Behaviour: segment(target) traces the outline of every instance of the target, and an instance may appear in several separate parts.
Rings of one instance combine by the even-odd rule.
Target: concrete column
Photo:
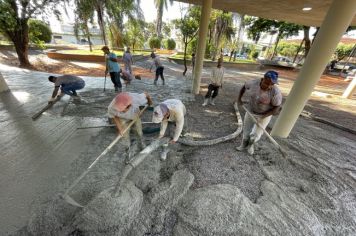
[[[345,0],[341,2],[337,0],[334,0],[330,7],[317,35],[310,51],[300,72],[294,85],[272,130],[271,135],[285,138],[289,135],[313,90],[323,72],[337,45],[350,23],[356,12],[356,7],[355,0]],[[314,14],[311,10],[309,14]]]
[[[344,92],[342,96],[344,98],[351,98],[354,92],[356,92],[356,74],[352,80],[349,85]]]
[[[212,4],[212,0],[203,0],[202,10],[199,28],[199,34],[197,47],[196,56],[196,61],[194,70],[193,75],[193,91],[191,91],[195,94],[199,94],[201,77],[204,57],[206,45],[206,40],[208,29],[209,21],[211,10]]]
[[[9,89],[6,83],[6,82],[3,77],[1,73],[0,74],[0,93],[2,92],[9,91]]]

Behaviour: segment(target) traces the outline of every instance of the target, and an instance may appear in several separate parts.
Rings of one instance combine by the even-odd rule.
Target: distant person
[[[134,93],[122,92],[117,95],[112,101],[108,107],[108,116],[111,121],[116,125],[118,133],[124,136],[128,143],[128,147],[131,145],[129,135],[129,129],[124,135],[124,129],[128,126],[130,122],[136,118],[140,111],[139,106],[152,105],[152,99],[148,93],[140,93],[142,94]],[[143,139],[142,124],[141,120],[139,117],[134,124],[136,133],[138,138],[138,143],[141,149],[145,148],[145,144]]]
[[[212,71],[210,79],[210,82],[208,86],[208,91],[206,95],[205,96],[204,102],[202,105],[202,106],[206,106],[209,102],[211,105],[215,105],[215,103],[214,101],[216,97],[218,94],[219,88],[222,88],[223,80],[224,76],[224,72],[225,70],[222,66],[222,58],[219,58],[218,62],[217,63],[217,67],[215,67]]]
[[[132,73],[132,69],[133,59],[132,55],[130,51],[130,47],[127,47],[127,49],[125,53],[123,54],[123,58],[124,66],[125,70],[130,72],[131,75]]]
[[[159,56],[152,52],[151,55],[152,60],[153,58],[153,62],[150,68],[150,73],[154,65],[156,67],[154,85],[158,85],[157,84],[158,77],[161,77],[162,81],[162,84],[165,85],[165,81],[163,73],[164,69],[164,68],[160,60]]]
[[[105,46],[103,46],[101,50],[104,52],[105,56],[106,65],[105,76],[109,71],[111,79],[115,89],[115,91],[121,91],[122,87],[122,85],[120,79],[120,65],[118,64],[117,55],[109,50],[109,47]]]
[[[76,101],[80,101],[80,97],[77,93],[76,91],[84,88],[85,86],[85,81],[81,78],[77,76],[71,75],[63,75],[58,77],[54,76],[49,76],[48,79],[50,82],[54,83],[55,88],[54,89],[51,97],[49,101],[49,104],[53,103],[58,93],[59,89],[61,89],[61,93],[57,96],[62,97],[66,94],[70,96]]]
[[[184,105],[180,100],[176,99],[167,99],[157,106],[154,109],[152,120],[153,123],[161,123],[160,133],[158,138],[162,138],[165,134],[168,124],[170,123],[174,124],[175,130],[172,138],[170,142],[172,144],[176,143],[180,136],[183,130],[184,124],[184,117],[186,114],[186,109]],[[161,154],[161,159],[165,161],[168,151],[168,145],[165,145],[162,153]]]
[[[337,62],[337,60],[332,60],[330,63],[330,70],[334,70],[335,68],[335,66]]]
[[[194,72],[196,58],[195,55],[195,53],[192,53],[191,58],[192,71]]]
[[[128,71],[126,70],[121,70],[121,77],[125,82],[126,85],[130,84],[133,79],[136,79],[141,80],[141,76],[139,75],[137,75],[135,76]]]
[[[282,102],[282,95],[277,85],[278,83],[278,73],[274,71],[269,71],[265,73],[263,78],[251,81],[247,81],[240,91],[239,95],[238,100],[239,105],[242,105],[242,96],[246,93],[249,103],[248,109],[254,116],[258,122],[259,126],[255,124],[250,116],[246,113],[244,117],[243,128],[243,138],[240,147],[235,148],[239,151],[247,149],[249,154],[254,154],[254,145],[261,137],[263,133],[262,127],[264,130],[270,121],[273,115],[277,115],[280,111],[280,109]],[[262,128],[258,127],[261,126]]]

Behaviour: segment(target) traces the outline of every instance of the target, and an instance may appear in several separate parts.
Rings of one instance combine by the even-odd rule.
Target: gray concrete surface
[[[139,217],[119,234],[116,228],[106,229],[106,235],[165,235],[317,235],[356,235],[356,159],[356,136],[327,125],[301,118],[289,138],[277,140],[288,153],[288,159],[283,158],[265,137],[258,143],[255,155],[235,151],[235,147],[239,145],[240,139],[203,148],[174,145],[165,162],[159,161],[159,153],[153,153],[128,177],[143,195]],[[105,224],[111,221],[105,221],[105,214],[97,218],[86,210],[67,208],[58,201],[58,193],[62,193],[72,180],[83,172],[95,158],[117,136],[114,128],[75,130],[80,126],[105,124],[105,114],[106,106],[114,95],[113,91],[102,93],[103,78],[85,78],[88,87],[82,92],[84,103],[75,105],[66,97],[35,122],[29,117],[47,103],[52,87],[46,80],[47,74],[0,67],[1,71],[13,92],[1,95],[0,117],[1,121],[0,204],[0,235],[5,235],[27,226],[13,235],[36,235],[35,230],[48,213],[48,220],[59,221],[63,231],[53,230],[59,235],[98,235],[96,230],[72,223],[86,213],[86,218]],[[235,132],[236,126],[232,105],[238,90],[244,80],[259,77],[263,72],[228,71],[227,75],[238,79],[230,78],[227,82],[216,101],[216,106],[201,107],[202,96],[193,97],[186,92],[189,88],[187,81],[177,79],[181,66],[170,64],[164,60],[169,81],[166,87],[152,85],[152,80],[136,81],[128,90],[146,90],[152,94],[157,102],[168,97],[180,97],[185,101],[187,108],[188,131],[190,136],[198,139],[213,138]],[[74,199],[85,205],[91,202],[115,184],[123,167],[125,158],[124,145],[118,144],[70,194]],[[63,213],[55,215],[53,209],[61,208]],[[155,135],[146,135],[146,142],[150,142]],[[149,120],[151,113],[146,113],[142,120]],[[140,204],[132,212],[137,215]],[[146,66],[144,61],[136,66]],[[56,226],[44,223],[44,227]],[[31,224],[37,218],[39,223]],[[204,71],[204,76],[208,76],[208,71]],[[282,87],[286,80],[281,79]]]

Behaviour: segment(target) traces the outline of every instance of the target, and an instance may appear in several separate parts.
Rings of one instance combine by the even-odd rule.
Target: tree
[[[168,5],[168,1],[166,0],[155,0],[154,2],[157,10],[156,27],[156,34],[159,38],[160,37],[162,36],[161,32],[162,26],[162,20],[164,7],[167,11]],[[169,0],[169,1],[172,6],[173,1],[174,0]]]
[[[339,43],[335,51],[335,55],[336,55],[338,61],[340,61],[351,54],[351,52],[353,49],[353,45],[351,44],[347,44]]]
[[[213,49],[211,53],[212,61],[215,61],[217,55],[218,49],[221,49],[221,41],[224,36],[226,40],[231,41],[232,37],[235,33],[235,29],[233,27],[232,13],[230,12],[218,10],[213,10],[211,15],[210,22],[210,26],[212,30],[212,41]]]
[[[93,24],[94,20],[93,18],[94,14],[91,3],[90,1],[82,0],[75,0],[75,6],[76,4],[75,11],[75,16],[74,33],[78,40],[79,40],[79,36],[81,31],[85,37],[87,37],[89,45],[90,51],[92,51],[92,45],[88,23],[89,23]]]
[[[160,48],[161,46],[161,42],[160,38],[156,37],[153,37],[149,39],[149,47],[152,49],[156,48]]]
[[[9,0],[2,0],[0,3],[0,32],[4,34],[8,38],[12,41],[15,47],[21,67],[27,67],[31,66],[28,58],[29,36],[29,28],[28,23],[29,19],[34,17],[45,12],[49,9],[53,10],[54,14],[58,16],[59,12],[55,8],[59,1],[51,0],[26,0],[21,1]]]
[[[144,41],[145,43],[145,38],[143,33],[144,27],[144,23],[143,21],[129,20],[125,25],[125,29],[127,29],[124,34],[123,40],[125,45],[128,46],[130,46],[132,49],[133,50],[138,47],[143,47]]]
[[[175,40],[170,38],[166,40],[165,43],[165,47],[169,50],[174,50],[176,46],[176,42],[174,41]]]
[[[33,19],[29,19],[28,23],[29,27],[29,38],[30,42],[34,43],[38,46],[43,47],[44,42],[45,43],[49,43],[51,40],[52,36],[52,32],[49,26],[44,22],[39,20]]]
[[[184,16],[182,15],[181,19],[177,19],[173,21],[173,25],[174,24],[176,29],[180,29],[179,30],[182,36],[182,40],[184,45],[184,66],[185,68],[183,72],[183,75],[185,75],[187,70],[186,60],[187,48],[188,44],[196,37],[199,27],[200,13],[200,7],[196,6],[192,6],[194,7],[190,7]],[[183,11],[183,9],[180,10]]]

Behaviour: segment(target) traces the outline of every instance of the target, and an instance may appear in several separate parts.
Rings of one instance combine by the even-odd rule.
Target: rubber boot
[[[202,106],[206,106],[208,103],[209,99],[207,98],[204,99],[204,104],[203,102]]]
[[[249,140],[242,140],[241,144],[238,148],[237,146],[236,149],[238,151],[244,151],[247,147],[249,143]]]
[[[165,80],[163,80],[162,83],[162,85],[165,85]]]
[[[216,99],[214,98],[210,98],[210,104],[214,106],[215,106],[214,100]]]

